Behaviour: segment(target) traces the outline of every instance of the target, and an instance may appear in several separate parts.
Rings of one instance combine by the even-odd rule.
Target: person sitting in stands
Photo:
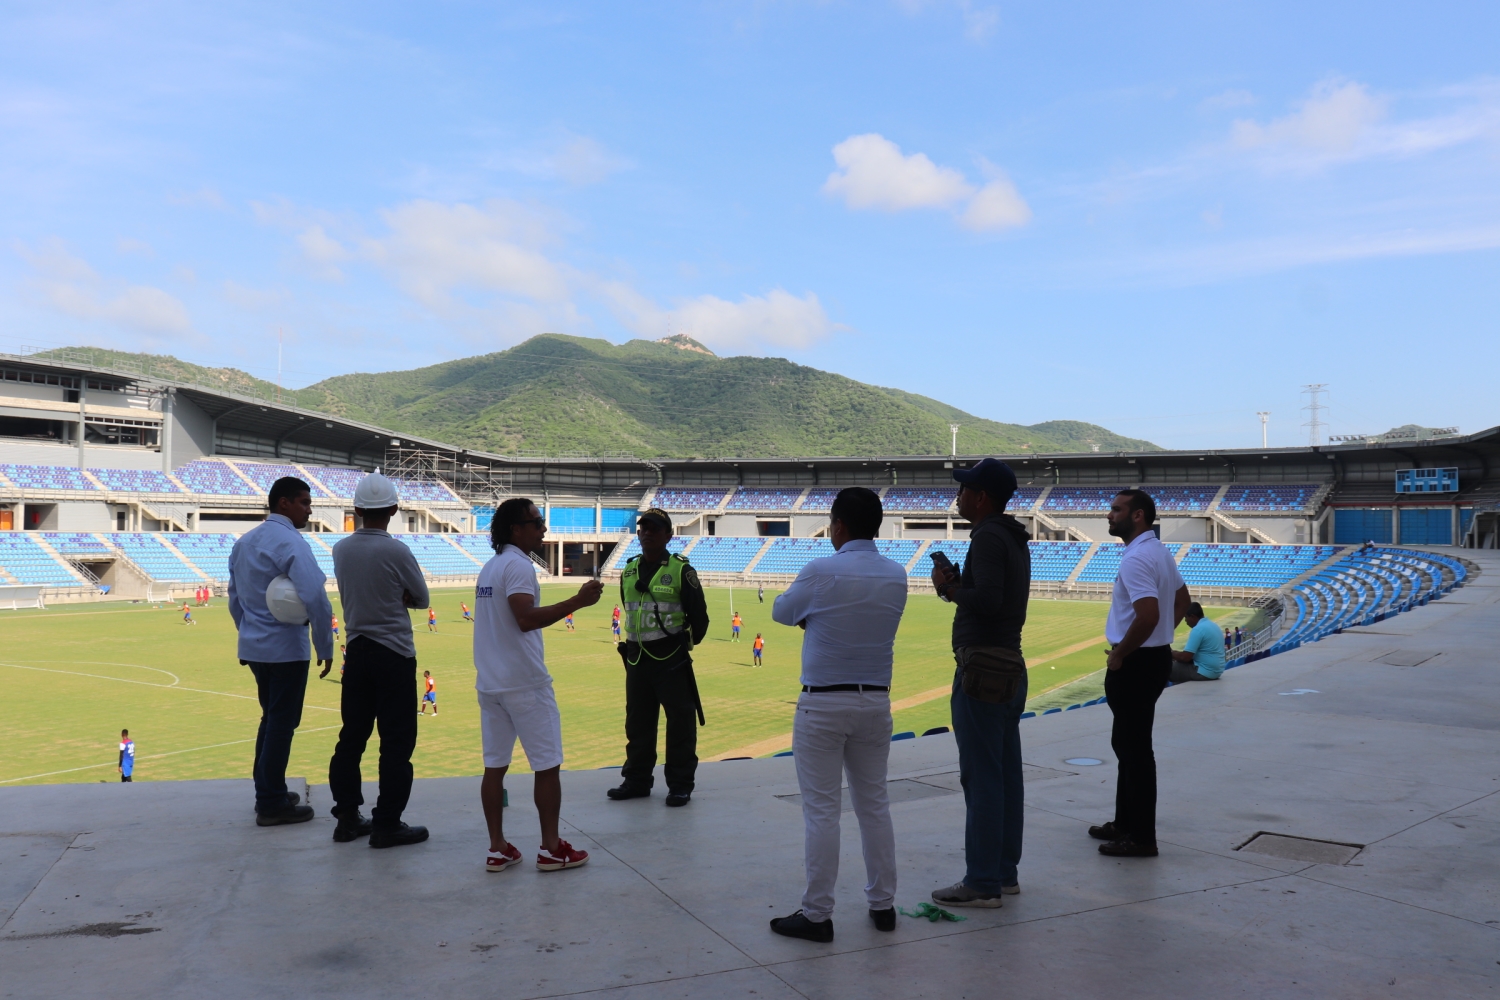
[[[1174,684],[1188,681],[1219,680],[1225,668],[1225,658],[1220,642],[1220,633],[1217,624],[1206,617],[1200,603],[1192,601],[1183,619],[1190,627],[1184,650],[1171,652],[1173,662],[1169,680]]]

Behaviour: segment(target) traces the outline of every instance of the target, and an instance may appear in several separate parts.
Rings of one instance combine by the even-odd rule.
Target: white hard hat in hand
[[[286,575],[280,575],[271,581],[266,590],[266,601],[268,609],[277,621],[291,625],[306,625],[309,620],[308,612],[293,583]]]

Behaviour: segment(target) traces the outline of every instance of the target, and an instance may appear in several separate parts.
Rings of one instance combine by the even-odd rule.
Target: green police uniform
[[[692,668],[691,649],[706,636],[709,623],[702,589],[693,567],[681,555],[669,554],[663,563],[641,566],[641,556],[632,557],[621,576],[622,627],[625,640],[618,645],[626,669],[626,761],[622,769],[623,782],[632,789],[647,790],[654,782],[659,708],[666,714],[666,757],[663,770],[669,793],[691,793],[696,769],[696,726],[704,721]]]

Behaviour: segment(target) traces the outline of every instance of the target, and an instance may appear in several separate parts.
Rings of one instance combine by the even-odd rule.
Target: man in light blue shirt
[[[238,658],[254,673],[262,715],[256,739],[254,771],[257,825],[266,826],[305,822],[313,817],[313,810],[287,790],[285,776],[293,735],[300,722],[309,665],[309,621],[320,666],[332,664],[331,606],[325,591],[326,579],[301,532],[311,515],[310,486],[296,477],[281,477],[273,485],[267,502],[271,512],[263,523],[239,539],[233,546],[229,560],[228,608],[238,630]],[[290,624],[277,620],[268,606],[265,592],[272,581],[283,574],[290,579],[307,612],[308,621]]]
[[[1219,679],[1225,668],[1225,658],[1220,636],[1220,631],[1216,623],[1206,617],[1200,603],[1192,601],[1183,619],[1191,627],[1183,650],[1171,652],[1173,661],[1170,679],[1172,683]]]
[[[867,877],[866,896],[872,921],[880,931],[894,930],[896,877],[894,836],[886,785],[892,723],[889,697],[894,641],[907,599],[905,567],[879,554],[874,541],[884,516],[879,497],[868,489],[853,487],[842,490],[833,503],[829,533],[836,554],[810,562],[773,605],[773,620],[806,629],[802,652],[802,690],[794,725],[793,750],[804,812],[806,889],[800,911],[770,921],[774,933],[825,943],[833,939],[832,913],[839,860],[842,776],[847,772],[850,797],[860,830]]]

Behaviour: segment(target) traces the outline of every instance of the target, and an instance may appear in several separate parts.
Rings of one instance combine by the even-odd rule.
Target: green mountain
[[[1056,420],[1029,426],[985,420],[925,396],[870,385],[777,358],[719,357],[686,336],[616,345],[600,340],[546,333],[501,352],[405,371],[337,376],[282,395],[301,406],[464,447],[506,454],[631,454],[643,457],[753,457],[947,454],[951,447],[950,423],[959,423],[958,448],[960,454],[1160,450],[1150,442],[1123,437],[1094,424]],[[274,398],[275,386],[234,369],[199,367],[172,358],[75,347],[48,354]]]

